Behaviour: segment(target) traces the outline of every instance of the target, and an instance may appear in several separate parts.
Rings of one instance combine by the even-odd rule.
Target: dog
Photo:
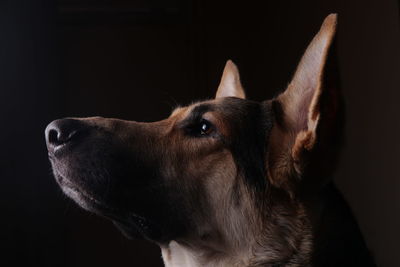
[[[237,68],[232,61],[227,61],[215,98],[175,109],[168,118],[158,122],[144,123],[97,117],[83,118],[69,118],[53,121],[46,127],[45,134],[49,157],[55,178],[64,193],[86,210],[108,218],[129,238],[144,238],[160,245],[164,262],[166,267],[191,266],[268,266],[272,267],[319,266],[375,266],[361,234],[348,206],[331,181],[332,174],[340,151],[342,117],[340,92],[325,75],[328,53],[335,34],[337,15],[332,13],[324,21],[320,29],[306,50],[286,90],[273,99],[259,102],[246,99]]]

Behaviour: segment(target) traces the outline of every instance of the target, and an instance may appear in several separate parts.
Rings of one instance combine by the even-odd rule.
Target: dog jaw
[[[308,157],[324,140],[320,125],[330,126],[336,117],[325,117],[324,111],[330,108],[320,109],[327,102],[320,99],[323,95],[322,76],[328,49],[334,33],[336,18],[333,14],[326,19],[323,27],[306,52],[287,91],[271,101],[257,102],[246,100],[236,66],[231,62],[227,63],[215,100],[201,102],[176,110],[165,120],[153,123],[141,123],[99,118],[75,119],[74,125],[85,125],[92,129],[89,139],[69,151],[67,145],[57,150],[52,143],[68,142],[75,133],[55,135],[46,130],[49,152],[62,151],[66,158],[51,159],[55,175],[64,192],[84,208],[110,218],[121,230],[130,236],[137,231],[143,236],[160,245],[165,263],[168,267],[187,266],[283,266],[287,267],[310,266],[314,260],[326,262],[317,252],[320,243],[324,252],[327,239],[313,244],[315,235],[321,229],[324,196],[317,194],[326,189],[317,185],[311,195],[304,188],[308,185],[304,181],[311,177],[322,180],[321,173],[310,175],[305,170]],[[336,256],[338,250],[347,261],[350,257],[346,253],[348,244],[338,241],[330,258],[341,262],[342,258]],[[335,231],[337,226],[345,228],[343,233],[349,233],[354,225],[346,226],[349,216],[338,217],[334,210],[333,214],[339,218],[338,225],[330,226],[329,231]],[[327,155],[314,154],[315,157],[323,158]]]

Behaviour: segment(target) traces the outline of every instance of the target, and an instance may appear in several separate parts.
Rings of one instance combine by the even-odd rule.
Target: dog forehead
[[[233,97],[224,97],[226,98],[221,98],[202,101],[195,102],[187,106],[179,106],[174,109],[171,113],[170,117],[174,117],[185,118],[189,116],[194,113],[197,114],[203,114],[207,112],[211,112],[215,114],[226,115],[234,114],[237,116],[246,113],[248,105],[249,106],[247,102],[252,102],[250,101]]]
[[[176,116],[178,115],[182,116],[187,115],[192,111],[200,106],[205,105],[209,105],[213,103],[215,101],[213,100],[206,100],[204,101],[198,101],[186,106],[177,106],[171,113],[170,117]]]

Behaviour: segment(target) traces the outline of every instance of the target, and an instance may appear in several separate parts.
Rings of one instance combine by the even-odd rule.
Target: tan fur
[[[279,188],[283,188],[291,193],[294,185],[286,178],[298,175],[302,172],[302,158],[303,150],[311,150],[316,142],[316,131],[319,118],[318,102],[321,95],[323,68],[329,46],[332,40],[336,23],[336,15],[330,15],[324,22],[320,31],[308,47],[288,88],[278,99],[285,115],[283,125],[276,124],[272,130],[270,138],[271,147],[268,154],[271,173],[269,175],[271,182]],[[250,204],[245,204],[238,210],[231,210],[230,205],[224,206],[224,197],[214,199],[216,210],[230,210],[226,213],[221,213],[222,217],[216,218],[215,222],[223,222],[220,229],[221,233],[220,240],[214,240],[213,246],[200,240],[193,240],[190,246],[180,245],[174,241],[168,246],[162,248],[164,257],[167,266],[258,266],[258,262],[264,266],[267,262],[280,261],[279,257],[274,259],[278,255],[274,252],[269,253],[270,247],[263,248],[263,243],[274,243],[268,238],[272,238],[279,230],[270,225],[265,229],[254,227],[263,225],[260,215],[248,211],[254,211]],[[240,83],[239,76],[236,66],[228,60],[216,97],[218,98],[226,96],[245,97],[244,91]],[[304,251],[311,250],[310,234],[307,229],[307,222],[304,211],[301,207],[298,211],[299,225],[293,229],[302,229],[303,233],[297,233],[293,232],[288,244],[295,250],[302,246]],[[212,192],[217,196],[224,196],[227,192],[220,191],[214,192],[224,186],[214,182],[223,181],[226,186],[233,174],[225,173],[219,173],[217,179],[210,179]],[[242,215],[246,218],[255,218],[251,228],[243,229]],[[221,156],[220,160],[225,166],[224,170],[229,170],[228,166],[234,166],[230,159]],[[307,258],[298,260],[301,264],[295,261],[285,266],[303,266]],[[279,207],[273,207],[272,210],[279,212]],[[262,236],[264,241],[257,238]],[[305,122],[303,126],[298,123]],[[211,118],[216,118],[214,113]],[[298,235],[299,239],[293,238]],[[223,247],[215,246],[219,244]]]
[[[280,266],[289,267],[312,266],[316,249],[315,236],[319,228],[321,197],[317,194],[310,197],[300,193],[306,160],[317,147],[319,125],[325,121],[320,111],[322,91],[322,77],[328,49],[335,31],[336,15],[330,15],[325,20],[320,30],[307,49],[286,91],[273,100],[260,102],[246,100],[237,68],[231,61],[227,61],[215,99],[196,103],[189,106],[176,108],[166,120],[149,123],[143,123],[96,117],[92,118],[55,121],[46,128],[46,137],[56,178],[65,192],[85,209],[108,216],[134,237],[136,232],[160,245],[166,267],[235,267]],[[72,149],[67,146],[75,135],[65,135],[70,139],[58,140],[68,125],[76,127],[81,135]],[[58,156],[55,151],[64,147],[71,149]],[[108,188],[114,188],[116,192],[108,192]]]
[[[272,163],[279,168],[271,175],[277,177],[271,178],[275,181],[282,180],[295,170],[299,174],[301,174],[303,162],[303,154],[305,150],[310,151],[315,145],[317,138],[317,129],[320,116],[319,103],[322,92],[322,83],[325,64],[329,48],[333,39],[336,27],[337,14],[330,14],[324,21],[320,30],[314,38],[306,50],[299,64],[292,80],[285,92],[277,97],[277,101],[281,107],[284,115],[281,122],[274,126],[279,129],[273,129],[271,135],[272,144],[279,147],[283,144],[292,146],[286,149],[272,148],[273,151],[281,151],[279,155],[274,154],[273,156],[275,163]],[[282,181],[279,183],[288,183]]]
[[[235,64],[230,60],[229,59],[226,63],[220,83],[220,84],[217,90],[216,97],[216,98],[227,97],[235,97],[245,99],[245,92],[241,84],[238,70]]]

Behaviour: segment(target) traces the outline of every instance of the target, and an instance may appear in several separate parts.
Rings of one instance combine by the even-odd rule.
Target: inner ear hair
[[[275,125],[272,129],[270,139],[271,143],[269,164],[272,164],[271,169],[275,168],[279,170],[271,174],[273,180],[278,184],[284,185],[291,183],[288,181],[283,181],[289,176],[296,173],[301,176],[310,152],[316,151],[315,147],[316,143],[324,142],[319,135],[319,127],[326,122],[324,117],[321,123],[321,110],[330,109],[330,105],[326,105],[330,101],[335,101],[335,99],[330,99],[326,102],[325,96],[330,95],[324,93],[324,71],[330,46],[331,46],[336,29],[336,24],[337,18],[336,14],[331,14],[324,21],[319,31],[315,36],[307,48],[299,63],[292,80],[285,91],[273,100],[273,107],[275,119]],[[330,125],[329,122],[325,125]]]
[[[278,101],[281,103],[285,119],[285,125],[296,134],[292,153],[295,158],[300,157],[299,153],[302,149],[311,150],[316,142],[316,136],[320,115],[320,103],[323,87],[323,79],[324,69],[329,49],[333,39],[336,27],[336,14],[330,14],[324,21],[320,30],[314,38],[306,50],[300,62],[292,80],[285,92],[278,97]]]

